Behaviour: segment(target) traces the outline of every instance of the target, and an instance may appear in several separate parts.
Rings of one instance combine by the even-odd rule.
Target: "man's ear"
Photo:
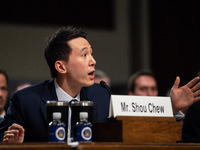
[[[67,72],[67,70],[66,65],[64,61],[59,60],[55,62],[55,68],[59,73],[63,74]]]

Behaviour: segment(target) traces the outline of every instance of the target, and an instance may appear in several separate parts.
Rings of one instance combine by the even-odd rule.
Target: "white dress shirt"
[[[74,98],[72,97],[68,94],[57,84],[56,79],[54,79],[54,83],[56,92],[58,99],[58,101],[66,101],[68,102],[72,100],[73,99],[77,99],[75,100],[80,101],[80,92],[77,97]],[[69,106],[68,119],[68,136],[67,134],[68,140],[71,138],[70,135],[71,131],[70,133],[71,129],[71,109]]]

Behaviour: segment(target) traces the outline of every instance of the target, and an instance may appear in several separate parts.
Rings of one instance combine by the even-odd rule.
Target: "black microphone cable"
[[[100,85],[105,88],[106,88],[106,89],[111,97],[111,92],[109,87],[108,86],[105,82],[106,81],[101,80],[103,81],[100,81]]]

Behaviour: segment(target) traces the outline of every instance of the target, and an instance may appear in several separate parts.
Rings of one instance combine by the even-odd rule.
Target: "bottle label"
[[[66,137],[65,126],[53,126],[49,127],[49,141],[52,142],[65,142],[66,141]]]
[[[78,126],[77,129],[77,141],[86,141],[91,142],[92,140],[92,127],[90,126]]]

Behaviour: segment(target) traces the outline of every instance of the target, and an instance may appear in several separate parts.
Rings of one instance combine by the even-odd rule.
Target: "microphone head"
[[[103,81],[100,81],[100,85],[103,87],[106,87],[108,85],[104,82],[106,81],[101,80]]]
[[[108,91],[109,95],[111,95],[111,92],[108,86],[105,81],[101,80],[103,81],[100,81],[100,85],[103,87]]]

